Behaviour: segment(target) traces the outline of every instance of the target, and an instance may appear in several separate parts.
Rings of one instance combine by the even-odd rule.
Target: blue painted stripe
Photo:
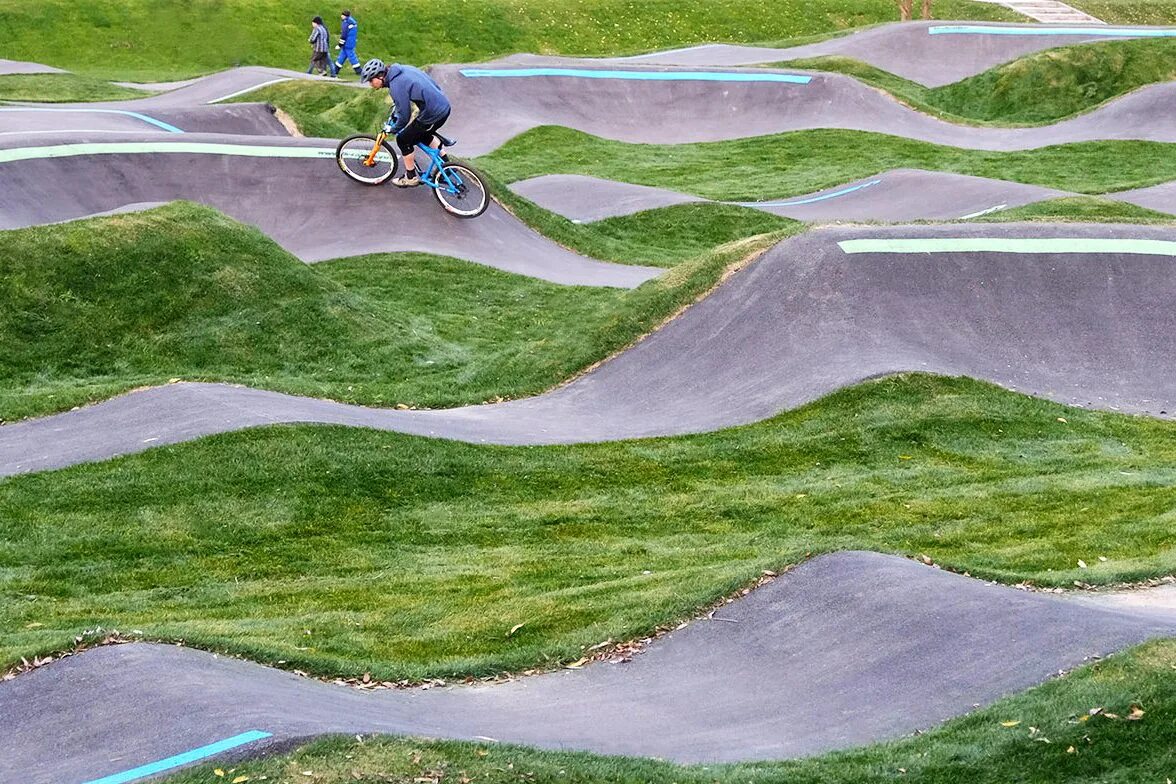
[[[217,754],[260,740],[271,737],[271,733],[253,730],[202,747],[119,773],[86,782],[83,784],[123,784],[137,779],[156,774],[206,759]]]
[[[779,202],[738,202],[738,206],[743,206],[760,208],[767,207],[779,207],[803,205],[822,201],[842,196],[879,184],[882,181],[878,179],[847,187],[833,192],[798,200]]]
[[[171,133],[185,133],[182,129],[168,123],[138,112],[123,110],[87,108],[79,108],[21,107],[0,107],[0,112],[57,112],[117,114],[134,118],[152,125]]]
[[[1176,28],[1149,28],[1135,29],[1131,28],[1093,27],[1011,27],[976,25],[963,25],[949,26],[933,26],[927,29],[931,35],[946,34],[972,34],[995,35],[1034,36],[1040,35],[1067,36],[1116,37],[1176,37]]]
[[[570,77],[600,79],[645,80],[654,81],[705,81],[728,82],[766,82],[800,84],[807,84],[812,80],[811,76],[792,74],[768,73],[692,71],[640,71],[543,67],[539,68],[507,69],[463,69],[459,72],[467,78]]]

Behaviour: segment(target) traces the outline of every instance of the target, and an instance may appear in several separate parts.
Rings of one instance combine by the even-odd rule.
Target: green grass
[[[124,100],[144,97],[151,94],[140,90],[123,87],[96,78],[66,74],[17,74],[0,76],[0,101],[37,102],[78,102]]]
[[[478,159],[479,166],[505,183],[545,174],[559,173],[580,174],[676,190],[714,199],[741,201],[780,198],[820,190],[893,168],[907,167],[953,172],[1047,186],[1080,193],[1097,194],[1153,185],[1176,178],[1176,144],[1133,141],[1087,142],[1012,152],[966,150],[873,133],[839,130],[809,130],[732,141],[681,145],[643,145],[611,141],[566,128],[547,126],[525,132],[494,152]]]
[[[1164,782],[1176,767],[1176,641],[1159,641],[1133,649],[957,719],[920,736],[797,761],[681,766],[655,760],[598,756],[584,753],[548,752],[500,744],[444,742],[378,737],[325,739],[277,758],[237,763],[225,772],[224,782],[242,776],[279,784],[375,784],[379,782],[438,782],[468,780],[485,784],[509,784],[541,782],[640,784],[874,784],[899,781],[926,784],[1067,784]],[[221,780],[211,764],[167,779],[170,784],[195,784]],[[1125,720],[1134,705],[1145,711],[1139,720]],[[1090,709],[1099,708],[1120,718],[1089,716]],[[1002,726],[1007,721],[1019,721],[1015,727]]]
[[[305,137],[340,138],[356,133],[369,133],[379,128],[389,111],[389,100],[387,90],[378,91],[333,84],[304,81],[288,81],[246,93],[236,98],[231,102],[267,102],[279,107],[291,117]]]
[[[919,110],[953,120],[1002,125],[1027,125],[1051,123],[1091,109],[1109,100],[1146,85],[1176,79],[1176,38],[1101,42],[1058,48],[1029,55],[952,84],[931,89],[861,62],[845,57],[821,57],[782,63],[778,66],[844,73],[886,91]]]
[[[689,4],[673,0],[466,0],[448,4],[427,0],[363,0],[350,6],[360,24],[359,54],[413,63],[468,62],[516,52],[598,55],[626,53],[710,41],[752,42],[824,33],[896,19],[898,9],[888,0],[780,0],[766,5],[759,0],[714,0]],[[9,3],[0,8],[0,39],[5,40],[5,58],[39,61],[90,75],[142,80],[183,78],[243,63],[305,69],[310,52],[306,43],[311,17],[322,13],[333,33],[338,32],[338,9],[307,0],[198,0],[95,0],[81,5],[63,0],[40,0],[35,3]],[[992,5],[962,0],[938,0],[934,9],[941,18],[1020,19],[1018,15]]]
[[[389,680],[515,670],[579,656],[583,645],[634,636],[684,616],[760,574],[823,551],[853,549],[927,555],[945,566],[984,577],[1052,585],[1137,579],[1176,572],[1176,423],[1067,408],[968,380],[915,375],[863,384],[760,424],[691,437],[563,447],[488,447],[338,427],[279,427],[227,434],[107,462],[0,481],[0,664],[69,646],[74,635],[97,626],[130,630],[319,673],[363,674]]]
[[[1125,202],[1087,196],[1047,200],[990,214],[976,219],[987,222],[1006,222],[1016,220],[1061,221],[1086,221],[1132,223],[1171,223],[1176,216],[1152,210]]]
[[[1166,25],[1176,24],[1176,3],[1171,0],[1075,0],[1072,5],[1111,24]]]
[[[762,231],[792,230],[799,224],[751,212],[732,226],[726,210],[683,209],[614,220],[598,228],[579,227],[553,217],[552,225],[567,224],[568,241],[595,241],[614,254],[682,262],[673,272],[634,291],[560,286],[460,261],[417,254],[383,254],[306,266],[257,232],[202,206],[175,205],[147,212],[5,232],[0,265],[0,420],[64,409],[139,386],[164,383],[173,378],[227,380],[295,393],[377,405],[447,406],[540,392],[630,342],[712,285],[726,265],[751,252],[751,245],[715,251],[715,246]]]

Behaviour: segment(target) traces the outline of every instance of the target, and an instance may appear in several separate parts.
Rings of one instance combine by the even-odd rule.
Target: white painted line
[[[278,83],[291,80],[292,77],[281,77],[268,81],[213,99],[206,102],[206,104],[213,104],[243,95],[263,88]]]
[[[1007,208],[1008,204],[1000,204],[975,212],[961,216],[960,220],[965,220],[993,213]]]

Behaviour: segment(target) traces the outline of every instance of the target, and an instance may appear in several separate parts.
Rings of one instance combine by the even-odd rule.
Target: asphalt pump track
[[[390,732],[495,740],[696,762],[801,756],[907,734],[1039,682],[1051,674],[1152,637],[1176,633],[1170,616],[1101,607],[994,586],[883,555],[844,552],[812,560],[752,595],[659,641],[629,664],[592,666],[491,686],[370,694],[318,683],[254,664],[172,646],[133,644],[96,649],[0,684],[0,776],[34,784],[89,781],[242,732],[260,732],[258,743],[241,753],[274,750],[322,733]],[[831,228],[786,241],[649,338],[566,387],[528,400],[444,411],[382,411],[219,384],[178,384],[137,392],[66,414],[0,426],[0,477],[113,457],[220,432],[281,422],[325,422],[500,444],[567,443],[704,431],[758,420],[867,378],[912,370],[977,377],[1065,403],[1166,416],[1175,404],[1172,292],[1176,231],[1159,227],[1015,225]],[[1173,85],[1148,87],[1080,117],[1045,128],[987,129],[952,126],[912,112],[843,77],[813,76],[806,82],[678,78],[657,62],[697,67],[730,65],[743,54],[724,47],[702,47],[628,62],[624,70],[672,77],[465,76],[455,67],[437,70],[469,113],[455,120],[455,136],[510,91],[518,96],[519,114],[501,118],[506,133],[547,122],[610,135],[594,124],[609,101],[645,102],[656,109],[617,126],[611,139],[703,141],[716,120],[724,138],[805,127],[856,127],[870,116],[870,130],[987,149],[1015,149],[1089,138],[1172,138]],[[14,197],[0,205],[7,225],[28,225],[183,197],[201,200],[262,228],[306,260],[380,250],[429,250],[480,262],[476,241],[446,250],[418,245],[341,248],[297,235],[252,203],[269,181],[289,193],[320,160],[268,158],[254,171],[229,155],[72,156],[70,166],[90,167],[94,197],[45,190],[63,182],[60,158],[0,163],[3,190],[43,204],[29,213]],[[193,137],[230,113],[205,109],[229,83],[196,81],[154,98],[96,109],[144,114]],[[937,76],[885,59],[941,46],[927,29],[909,25],[870,31],[773,57],[851,54],[859,43],[877,53],[874,64],[933,85]],[[995,34],[981,46],[950,46],[959,70],[976,70],[1055,43],[1036,34]],[[5,132],[31,137],[48,132],[35,112],[10,112]],[[315,140],[287,140],[266,120],[245,132],[294,149]],[[326,225],[325,211],[313,205],[287,224]],[[507,215],[478,221],[516,239]],[[86,133],[168,134],[125,125]],[[767,105],[766,120],[746,116],[748,105]],[[208,136],[207,143],[244,143],[241,137]],[[571,111],[565,99],[574,92],[585,106]],[[101,184],[115,170],[125,188]],[[935,73],[950,82],[960,75],[941,66]],[[501,140],[475,133],[488,150]]]
[[[1033,685],[1060,671],[1156,636],[1176,634],[1176,617],[1163,619],[990,584],[892,556],[849,551],[815,558],[740,600],[663,638],[627,664],[598,664],[499,684],[371,693],[317,682],[256,664],[180,647],[137,643],[92,649],[0,684],[0,779],[32,784],[72,784],[89,781],[251,730],[270,735],[242,752],[251,754],[280,749],[321,734],[387,733],[519,743],[545,748],[657,757],[680,762],[727,762],[803,756],[909,734]]]
[[[829,228],[786,240],[657,332],[574,382],[543,395],[516,401],[443,410],[375,409],[224,384],[180,383],[139,391],[67,413],[0,426],[0,476],[50,469],[123,455],[212,434],[277,423],[326,423],[365,427],[479,443],[518,445],[589,442],[702,432],[758,421],[870,378],[911,371],[970,376],[1068,404],[1161,416],[1176,412],[1176,346],[1161,337],[1175,329],[1173,258],[1176,254],[1176,230],[1169,227],[1095,225],[1003,224]]]

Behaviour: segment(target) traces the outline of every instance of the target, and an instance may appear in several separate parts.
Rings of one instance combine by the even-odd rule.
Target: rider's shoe
[[[419,186],[421,182],[419,176],[414,172],[412,176],[402,175],[393,179],[392,184],[397,187],[406,188]]]

